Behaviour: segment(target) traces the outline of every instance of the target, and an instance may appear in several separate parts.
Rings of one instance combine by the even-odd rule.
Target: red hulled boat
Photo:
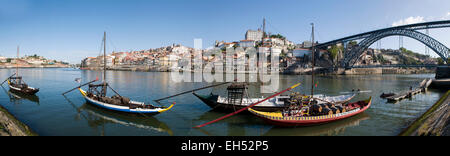
[[[367,100],[344,104],[338,107],[334,106],[329,106],[321,107],[318,110],[317,107],[311,106],[305,106],[299,109],[290,109],[289,111],[269,112],[256,111],[256,110],[249,108],[249,111],[253,114],[264,120],[268,123],[273,125],[287,127],[306,126],[322,124],[331,122],[351,117],[364,112],[371,106],[372,98],[367,99]],[[320,113],[316,111],[321,110]]]

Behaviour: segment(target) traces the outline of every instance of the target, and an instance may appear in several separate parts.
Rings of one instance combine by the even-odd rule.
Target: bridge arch
[[[449,65],[448,59],[449,57],[450,49],[438,41],[427,35],[423,33],[414,30],[408,29],[390,29],[392,30],[382,31],[374,33],[360,42],[357,47],[352,49],[349,53],[346,54],[344,60],[341,62],[344,67],[352,67],[357,61],[364,51],[366,50],[373,44],[377,41],[387,37],[394,36],[404,36],[412,38],[424,44],[431,49],[443,59]]]

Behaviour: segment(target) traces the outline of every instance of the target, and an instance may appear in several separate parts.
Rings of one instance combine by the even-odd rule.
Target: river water
[[[20,120],[29,126],[40,135],[46,136],[73,135],[109,135],[166,136],[170,135],[179,136],[285,136],[331,135],[356,136],[363,135],[396,135],[411,122],[436,102],[445,92],[431,89],[427,92],[402,101],[397,103],[389,103],[384,99],[378,98],[382,92],[399,92],[417,84],[425,78],[433,78],[435,74],[405,75],[369,75],[347,76],[318,76],[314,78],[318,83],[315,94],[340,95],[357,88],[363,91],[351,101],[363,100],[373,96],[373,104],[366,112],[350,118],[328,124],[308,127],[288,128],[276,127],[266,124],[260,119],[249,114],[240,114],[212,125],[199,129],[191,128],[198,125],[212,120],[227,114],[214,111],[191,94],[187,94],[164,102],[165,106],[172,102],[178,102],[171,110],[155,116],[131,115],[107,111],[87,104],[79,92],[75,91],[62,97],[62,93],[78,85],[74,78],[82,78],[83,82],[87,82],[101,76],[100,71],[89,71],[59,68],[60,69],[20,69],[20,74],[29,85],[41,89],[35,96],[26,96],[10,93],[7,84],[0,90],[0,104],[7,109]],[[118,71],[107,71],[107,79],[111,86],[123,96],[129,97],[133,100],[151,103],[152,100],[211,84],[204,82],[199,83],[191,82],[173,82],[171,73]],[[311,76],[279,75],[279,91],[301,81],[302,85],[294,91],[310,94],[311,86]],[[198,94],[208,94],[212,92],[223,94],[226,86],[199,91]],[[254,84],[250,85],[251,96],[267,96],[268,94],[260,94],[260,89]],[[4,79],[16,71],[13,69],[0,69],[0,78]]]

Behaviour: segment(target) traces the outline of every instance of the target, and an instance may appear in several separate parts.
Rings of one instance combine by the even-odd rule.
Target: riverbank
[[[29,128],[29,127],[18,120],[4,108],[5,107],[0,106],[0,136],[36,136],[38,135]]]
[[[67,65],[41,65],[37,66],[20,66],[17,68],[68,68],[71,66]],[[13,69],[18,67],[15,66],[4,66],[0,65],[0,69]]]
[[[337,69],[333,68],[315,67],[314,73],[318,75],[371,75],[380,74],[378,75],[387,74],[426,74],[435,73],[437,69],[431,68],[355,68],[348,70],[341,68]],[[184,72],[179,69],[175,70],[168,67],[132,66],[123,66],[121,67],[108,67],[107,70],[116,71],[126,71],[147,72]],[[280,74],[287,75],[311,75],[312,70],[309,68],[302,68],[294,70],[288,70],[279,72]],[[85,67],[81,70],[102,70],[101,68],[93,67]],[[255,73],[250,71],[234,71],[237,73]],[[190,70],[186,72],[191,72]]]
[[[407,128],[400,133],[399,136],[450,136],[450,127],[449,123],[450,115],[450,89],[443,97],[426,112],[420,117],[415,121]]]
[[[436,68],[396,68],[392,67],[380,68],[354,68],[350,69],[338,68],[332,68],[316,67],[314,71],[315,75],[373,75],[394,74],[433,74],[436,72]],[[309,68],[297,68],[299,69],[292,70],[288,70],[281,73],[281,74],[292,75],[310,75],[311,73],[311,69]]]

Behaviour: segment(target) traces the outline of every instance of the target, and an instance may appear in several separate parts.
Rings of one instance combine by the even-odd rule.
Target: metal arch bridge
[[[417,40],[421,42],[431,49],[443,59],[447,62],[447,65],[449,65],[448,59],[450,54],[450,49],[438,41],[427,35],[418,31],[419,30],[429,29],[444,28],[450,27],[450,19],[445,21],[439,21],[422,23],[406,25],[381,29],[347,37],[315,45],[319,48],[325,49],[330,46],[340,43],[346,43],[357,40],[362,40],[358,45],[351,49],[351,51],[346,53],[341,65],[348,68],[353,67],[354,65],[365,50],[377,41],[390,36],[406,36]]]

